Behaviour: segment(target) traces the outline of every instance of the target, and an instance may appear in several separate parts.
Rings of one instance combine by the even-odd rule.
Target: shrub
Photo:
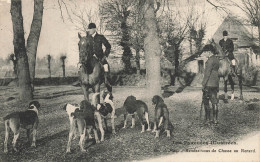
[[[243,74],[243,81],[245,85],[247,85],[251,86],[256,85],[257,78],[257,74],[259,70],[259,67],[253,66],[249,66],[245,71]]]

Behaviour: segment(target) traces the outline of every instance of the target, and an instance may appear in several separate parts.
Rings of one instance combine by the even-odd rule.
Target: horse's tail
[[[97,97],[97,96],[101,94],[98,92],[94,93],[92,96],[92,100],[91,104],[94,106],[96,106],[98,104]]]

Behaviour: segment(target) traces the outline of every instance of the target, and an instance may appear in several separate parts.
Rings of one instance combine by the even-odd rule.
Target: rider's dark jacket
[[[92,54],[94,54],[98,57],[97,58],[101,60],[104,56],[108,57],[110,53],[111,47],[110,43],[108,41],[105,37],[106,36],[96,33],[96,35],[94,37],[93,49],[94,53]],[[105,51],[103,51],[102,46],[103,44],[105,47]]]
[[[219,44],[222,48],[225,53],[226,54],[227,54],[229,59],[232,60],[234,59],[233,50],[234,52],[234,45],[232,40],[228,38],[226,41],[223,39],[222,38],[219,42]]]
[[[219,86],[219,81],[218,72],[219,66],[220,62],[219,64],[219,59],[214,55],[210,56],[206,63],[206,67],[204,72],[204,76],[202,84],[203,87],[214,87],[218,88]]]

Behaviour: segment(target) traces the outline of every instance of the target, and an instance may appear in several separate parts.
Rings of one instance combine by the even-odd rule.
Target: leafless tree
[[[159,22],[160,26],[160,34],[162,39],[161,43],[163,47],[164,51],[164,54],[167,60],[171,62],[174,67],[174,72],[170,71],[169,72],[170,78],[171,76],[171,80],[170,84],[175,86],[175,79],[178,75],[179,71],[179,66],[181,54],[181,45],[185,39],[188,32],[188,20],[186,19],[185,23],[181,23],[177,18],[179,15],[180,17],[179,13],[175,13],[171,11],[167,11],[163,17],[162,15]]]
[[[63,76],[65,79],[65,59],[68,57],[66,55],[62,54],[62,57],[61,55],[60,59],[62,63]]]
[[[61,17],[65,23],[66,20],[68,20],[68,22],[72,23],[76,29],[77,30],[84,33],[87,31],[88,25],[89,23],[93,22],[97,24],[98,28],[100,33],[104,33],[105,29],[101,19],[99,16],[101,11],[99,10],[101,9],[93,9],[89,1],[80,1],[62,0],[58,0],[57,3],[58,3],[61,15]]]
[[[34,0],[34,12],[29,35],[27,39],[26,53],[27,53],[29,65],[30,75],[32,85],[32,89],[34,87],[33,84],[35,76],[35,71],[36,59],[37,49],[41,31],[43,14],[43,1],[45,0]]]
[[[50,54],[48,54],[47,57],[48,64],[49,78],[51,78],[51,60],[52,58]]]
[[[137,71],[137,74],[140,74],[140,51],[144,49],[144,34],[143,30],[144,24],[144,16],[141,5],[135,5],[132,9],[129,17],[130,35],[130,43],[133,48],[134,49],[136,54],[135,59]]]
[[[23,21],[21,0],[12,0],[11,3],[11,13],[13,28],[13,33],[14,37],[13,41],[14,47],[14,52],[17,57],[17,64],[18,84],[19,98],[22,100],[31,100],[33,97],[32,89],[31,84],[29,68],[28,59],[26,52],[24,34]]]
[[[19,89],[19,98],[22,100],[30,100],[34,97],[32,92],[33,90],[33,81],[35,74],[35,68],[36,56],[39,38],[42,24],[43,8],[43,0],[34,0],[34,9],[33,18],[29,35],[27,41],[27,47],[25,47],[24,29],[23,24],[22,8],[22,4],[21,0],[11,0],[11,13],[13,28],[13,32],[14,38],[13,42],[14,46],[14,53],[17,59],[17,74]]]
[[[131,64],[130,60],[132,56],[132,53],[130,47],[130,30],[128,22],[131,11],[133,8],[135,4],[136,0],[108,0],[104,1],[101,1],[100,8],[102,19],[106,21],[103,22],[106,24],[106,29],[121,37],[120,46],[122,46],[123,50],[122,60],[124,64],[124,68],[126,72],[130,72],[132,67],[131,68]]]
[[[160,64],[161,50],[159,37],[158,30],[158,26],[156,18],[156,12],[159,7],[158,2],[155,9],[154,5],[155,7],[155,1],[153,0],[148,0],[142,1],[144,0],[139,0],[139,5],[141,5],[143,10],[144,16],[144,36],[145,34],[144,41],[145,60],[146,64],[146,74],[147,88],[147,92],[148,96],[159,95],[161,94],[160,73]]]

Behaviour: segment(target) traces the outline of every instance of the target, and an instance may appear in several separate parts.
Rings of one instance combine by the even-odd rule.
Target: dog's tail
[[[92,99],[91,104],[96,107],[99,102],[96,100],[98,99],[97,96],[101,94],[97,92],[92,95]]]
[[[4,121],[8,120],[9,119],[10,119],[13,114],[10,114],[4,117],[3,118]]]
[[[8,140],[9,134],[9,120],[5,120],[4,123],[5,121],[5,144]]]

